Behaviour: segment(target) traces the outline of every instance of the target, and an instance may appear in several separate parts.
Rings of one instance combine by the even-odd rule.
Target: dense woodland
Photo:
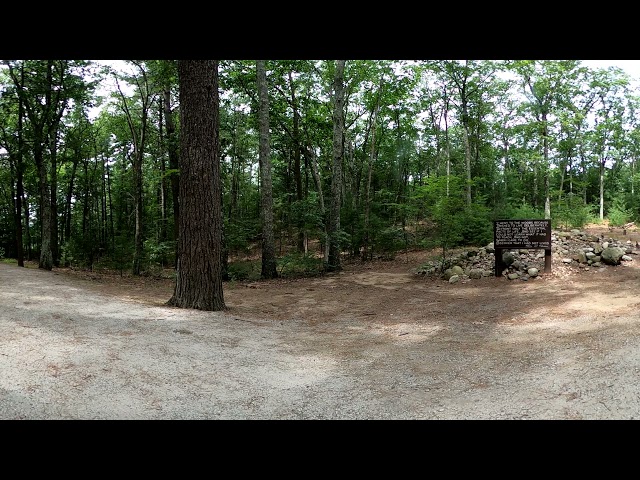
[[[216,160],[221,217],[221,262],[223,279],[266,278],[339,269],[346,259],[372,260],[410,248],[440,248],[443,255],[456,246],[488,244],[493,238],[493,219],[550,218],[554,227],[572,228],[606,220],[617,226],[636,220],[640,211],[635,160],[640,156],[640,96],[620,69],[593,70],[576,61],[536,61],[245,60],[219,62]],[[128,60],[117,70],[105,63],[85,60],[2,60],[0,67],[0,258],[37,261],[40,267],[110,268],[132,275],[153,275],[175,267],[180,227],[179,192],[199,180],[180,171],[180,117],[178,62],[170,60]],[[254,254],[254,262],[239,261]]]

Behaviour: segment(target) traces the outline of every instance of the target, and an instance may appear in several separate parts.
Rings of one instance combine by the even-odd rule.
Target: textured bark
[[[218,60],[179,60],[178,64],[180,115],[180,166],[181,178],[179,192],[180,212],[177,269],[175,291],[168,304],[176,307],[216,311],[225,309],[222,284],[221,252],[222,232],[221,192],[219,153],[219,127]]]
[[[259,96],[259,155],[261,190],[262,251],[261,277],[269,279],[278,277],[275,251],[275,245],[273,225],[273,208],[269,128],[269,99],[267,85],[265,60],[257,60],[256,63],[258,92]]]
[[[345,60],[338,60],[336,63],[336,69],[334,79],[334,99],[333,122],[333,160],[331,190],[331,207],[329,221],[329,252],[327,265],[324,267],[329,271],[341,270],[340,253],[341,250],[339,236],[340,232],[340,208],[341,204],[343,143],[344,129],[344,78]]]
[[[51,248],[51,218],[50,191],[48,179],[47,169],[41,148],[35,148],[34,155],[38,173],[40,197],[41,242],[39,268],[47,270],[52,270],[53,266],[53,258]]]

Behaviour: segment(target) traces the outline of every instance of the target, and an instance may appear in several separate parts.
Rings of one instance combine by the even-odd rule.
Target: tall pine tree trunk
[[[179,195],[180,206],[178,252],[175,291],[168,304],[176,307],[216,311],[225,309],[222,280],[222,266],[221,261],[222,233],[221,189],[219,151],[219,119],[218,60],[178,60],[180,116],[180,165],[181,177]]]
[[[46,270],[52,270],[53,266],[53,258],[51,248],[51,217],[50,192],[48,177],[47,166],[43,157],[42,145],[39,141],[40,146],[35,148],[34,155],[37,168],[39,184],[40,202],[41,240],[39,267]]]
[[[269,99],[268,95],[265,60],[257,60],[256,64],[259,101],[259,156],[261,187],[261,210],[262,232],[262,255],[261,276],[268,279],[278,277],[275,251],[275,244],[273,226],[273,206],[270,149],[269,124]]]
[[[329,250],[328,261],[325,269],[329,271],[341,270],[340,251],[341,253],[340,236],[340,209],[341,205],[342,177],[343,141],[344,133],[344,104],[345,100],[344,85],[344,80],[345,60],[337,60],[335,64],[334,89],[333,130],[333,158],[331,192],[331,202],[329,222]]]

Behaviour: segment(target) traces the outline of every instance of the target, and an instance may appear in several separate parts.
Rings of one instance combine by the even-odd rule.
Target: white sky
[[[637,82],[640,81],[640,60],[582,60],[582,65],[594,68],[607,68],[611,66],[616,66],[622,68],[631,78]]]
[[[610,66],[616,66],[621,68],[632,78],[632,86],[640,86],[640,60],[582,60],[582,64],[591,68],[607,68]],[[115,68],[126,69],[127,65],[125,61],[117,60],[112,60],[110,61],[98,61],[99,63],[112,65]],[[132,90],[125,85],[124,85],[125,92]],[[97,110],[91,113],[91,117],[93,117],[97,114]],[[114,88],[112,84],[109,88]],[[107,92],[100,92],[104,94]]]

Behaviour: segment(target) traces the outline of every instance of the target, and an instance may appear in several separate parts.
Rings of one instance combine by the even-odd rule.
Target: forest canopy
[[[620,68],[592,69],[575,60],[346,60],[340,73],[340,62],[325,60],[265,60],[266,89],[259,95],[255,60],[220,60],[219,65],[219,153],[225,278],[243,278],[255,271],[234,259],[250,258],[261,245],[264,218],[272,218],[277,268],[282,275],[327,269],[328,245],[335,245],[342,257],[368,260],[411,248],[443,248],[490,243],[494,219],[547,218],[555,228],[578,228],[593,221],[621,225],[637,220],[640,208],[636,187],[636,160],[640,152],[639,92]],[[175,266],[179,184],[190,180],[179,175],[180,127],[177,64],[172,60],[124,60],[124,70],[93,60],[2,60],[0,67],[0,258],[38,261],[41,267],[111,268],[141,276]],[[273,195],[270,203],[262,200],[261,139],[268,139],[269,185]],[[260,105],[268,105],[268,135],[261,127]],[[344,88],[334,88],[339,75]]]

